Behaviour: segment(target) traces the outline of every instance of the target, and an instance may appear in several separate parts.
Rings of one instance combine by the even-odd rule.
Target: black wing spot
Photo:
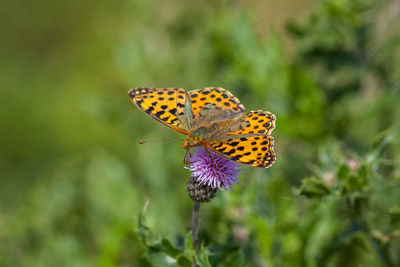
[[[168,91],[167,93],[168,95],[172,95],[176,92],[174,91],[170,90],[172,91]]]
[[[248,139],[244,137],[240,138],[241,141],[247,141]]]
[[[240,151],[243,151],[244,150],[244,146],[240,146],[240,147],[235,148]]]
[[[228,107],[232,105],[228,102],[224,102],[223,104]]]
[[[227,147],[224,147],[217,149],[218,151],[223,152],[225,151]]]
[[[214,146],[214,149],[216,149],[224,145],[222,144],[224,143],[220,143],[219,145]],[[228,141],[229,141],[229,140],[228,139]]]
[[[231,160],[235,161],[239,160],[242,156],[243,155],[237,155],[233,157],[232,156]]]
[[[154,115],[158,117],[159,117],[165,113],[165,111],[159,111]]]
[[[225,153],[225,154],[229,156],[230,155],[236,152],[236,149],[232,148],[231,150]]]
[[[210,94],[210,91],[206,90],[208,91],[204,91],[200,92],[204,95],[206,95]]]
[[[167,105],[164,105],[160,106],[160,107],[165,110],[166,109],[169,107]]]
[[[216,98],[217,103],[218,102],[221,102],[223,100],[220,98]]]
[[[130,90],[128,93],[129,96],[132,100],[135,96],[135,91],[134,90]]]

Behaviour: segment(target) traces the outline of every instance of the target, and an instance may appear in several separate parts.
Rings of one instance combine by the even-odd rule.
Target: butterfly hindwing
[[[244,111],[244,107],[237,98],[228,91],[222,88],[218,87],[208,87],[210,88],[199,89],[191,91],[189,93],[193,115],[194,117],[198,117],[201,111],[205,108],[213,107],[215,109],[228,109],[233,112],[238,113]]]
[[[270,135],[272,131],[275,127],[275,115],[269,112],[258,110],[256,111],[249,111],[243,119],[240,129],[229,133],[229,135],[245,135],[249,134],[264,135]]]
[[[210,143],[212,150],[217,154],[223,157],[241,164],[249,165],[255,167],[259,167],[268,168],[275,162],[276,158],[273,148],[274,146],[274,140],[272,136],[266,135],[261,136],[245,137],[234,139],[229,139],[223,142],[214,142]]]
[[[187,93],[184,89],[178,88],[134,88],[129,91],[128,94],[137,107],[159,122],[181,133],[186,134],[188,133],[190,125],[188,119],[185,118],[186,110],[186,103]]]

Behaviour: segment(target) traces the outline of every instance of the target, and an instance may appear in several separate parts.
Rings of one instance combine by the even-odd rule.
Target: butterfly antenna
[[[156,139],[154,140],[141,140],[137,142],[140,144],[142,144],[156,142],[177,142],[182,140],[174,139]]]

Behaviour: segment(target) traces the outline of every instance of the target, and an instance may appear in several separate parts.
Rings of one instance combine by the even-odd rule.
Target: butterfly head
[[[198,128],[189,133],[187,137],[185,138],[183,143],[182,146],[186,148],[191,147],[199,146],[203,140],[203,139],[206,129],[205,127],[202,127]]]

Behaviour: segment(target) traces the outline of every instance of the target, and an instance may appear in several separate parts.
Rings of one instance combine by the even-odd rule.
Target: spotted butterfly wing
[[[276,158],[273,148],[274,144],[274,139],[270,134],[275,127],[275,117],[272,113],[259,110],[257,111],[252,111],[244,116],[241,129],[236,131],[230,132],[224,138],[231,137],[228,139],[222,140],[218,142],[210,142],[210,145],[214,152],[228,159],[239,163],[256,167],[262,167],[266,168],[271,166],[275,162]]]
[[[194,118],[198,117],[203,109],[210,107],[217,110],[220,109],[228,109],[236,113],[240,113],[244,111],[244,107],[237,98],[228,91],[222,88],[218,87],[210,87],[206,88],[190,91],[189,93],[193,115]]]
[[[255,167],[269,168],[275,161],[276,157],[273,148],[274,144],[274,140],[272,136],[266,135],[262,135],[260,136],[247,137],[235,138],[229,139],[223,142],[211,142],[210,145],[214,152],[219,155],[223,157],[241,164],[249,165]]]
[[[134,104],[152,118],[166,126],[167,126],[183,134],[188,134],[190,127],[191,117],[190,102],[186,103],[189,99],[185,90],[180,88],[133,88],[128,93]]]
[[[264,111],[258,110],[256,111],[252,111],[246,114],[241,125],[240,129],[236,131],[230,132],[229,135],[270,135],[272,131],[275,127],[275,122],[276,118],[274,114]]]

